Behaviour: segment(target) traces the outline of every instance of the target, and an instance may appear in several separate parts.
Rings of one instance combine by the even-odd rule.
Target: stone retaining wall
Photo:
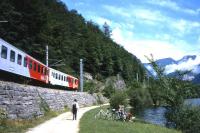
[[[66,107],[70,108],[74,99],[77,99],[80,106],[80,107],[93,105],[96,104],[99,99],[105,103],[107,99],[103,97],[96,94],[92,95],[89,94],[84,92],[76,92],[60,90],[56,90],[38,87],[18,84],[9,82],[4,82],[0,81],[0,110],[6,112],[8,118],[11,119],[29,119],[35,117],[43,116],[45,112],[45,109],[49,109],[54,111],[58,111],[62,110]]]

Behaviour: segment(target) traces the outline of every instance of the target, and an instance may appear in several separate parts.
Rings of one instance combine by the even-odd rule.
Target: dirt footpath
[[[99,106],[91,106],[93,107],[89,107],[81,108],[79,109],[77,115],[77,120],[72,120],[72,114],[71,112],[67,112],[60,115],[55,118],[52,119],[47,121],[44,123],[34,128],[29,129],[29,131],[25,133],[78,133],[79,129],[79,123],[80,119],[83,115],[83,114],[91,109],[98,107]]]

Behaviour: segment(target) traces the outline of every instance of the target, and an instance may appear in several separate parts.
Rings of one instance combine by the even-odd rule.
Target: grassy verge
[[[182,133],[179,131],[175,130],[150,124],[144,123],[139,121],[131,122],[127,122],[103,120],[98,120],[94,118],[95,114],[100,110],[98,109],[94,109],[90,111],[86,113],[85,113],[80,122],[80,132],[78,133]]]
[[[0,129],[0,133],[25,133],[28,129],[36,126],[42,123],[51,118],[55,117],[64,112],[65,111],[59,112],[54,112],[50,111],[45,113],[45,116],[42,117],[29,120],[3,120],[5,121],[1,122]],[[67,111],[69,110],[64,110]]]

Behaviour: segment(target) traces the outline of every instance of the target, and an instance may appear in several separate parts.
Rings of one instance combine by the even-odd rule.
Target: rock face
[[[111,86],[117,90],[122,90],[126,88],[126,86],[125,82],[122,77],[121,78],[118,74],[115,78],[115,76],[107,78],[105,84],[107,86]]]
[[[100,100],[104,103],[107,102],[107,99],[100,95],[95,94],[93,95],[83,92],[76,92],[60,90],[56,90],[39,87],[22,85],[14,83],[0,81],[0,110],[4,110],[6,113],[8,119],[30,119],[34,117],[39,117],[44,115],[45,111],[45,109],[48,109],[54,111],[58,111],[62,110],[66,107],[70,108],[74,99],[77,99],[79,104],[81,107],[85,106],[89,106],[95,104]]]

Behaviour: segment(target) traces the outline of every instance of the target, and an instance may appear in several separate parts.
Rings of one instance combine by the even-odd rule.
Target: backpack
[[[72,110],[74,111],[78,110],[77,109],[75,102],[72,106]]]

